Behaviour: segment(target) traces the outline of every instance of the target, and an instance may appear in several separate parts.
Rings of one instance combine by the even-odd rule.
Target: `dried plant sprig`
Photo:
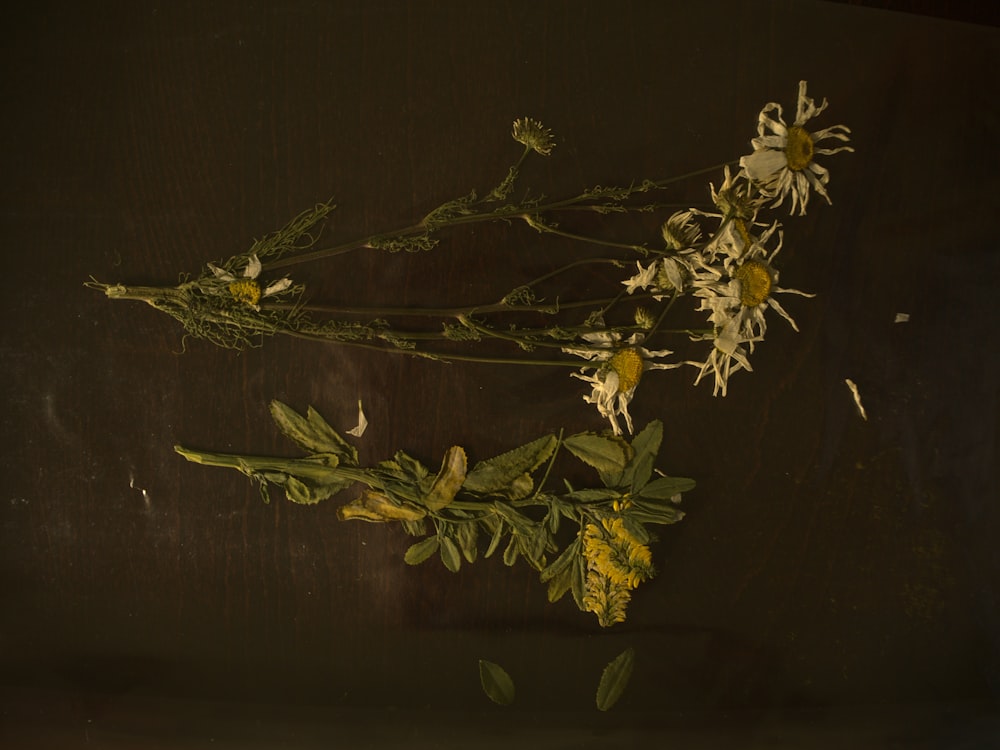
[[[730,376],[751,369],[751,356],[765,335],[769,316],[780,315],[797,331],[793,316],[777,301],[777,294],[813,295],[779,285],[777,258],[784,236],[780,221],[764,219],[763,213],[790,199],[792,213],[804,213],[811,190],[828,199],[829,170],[816,164],[813,156],[849,151],[849,129],[842,125],[809,132],[804,125],[826,110],[826,100],[816,106],[801,82],[794,124],[784,123],[781,106],[770,102],[760,111],[752,155],[669,179],[632,181],[623,186],[596,185],[559,200],[525,190],[520,198],[511,198],[525,160],[532,155],[550,156],[556,141],[551,130],[529,116],[514,121],[511,135],[524,149],[501,181],[481,197],[475,189],[445,202],[410,226],[317,249],[318,226],[334,209],[332,202],[319,204],[241,254],[206,266],[199,276],[165,288],[88,283],[113,299],[140,299],[180,320],[189,335],[235,349],[259,345],[267,336],[280,335],[439,360],[560,367],[593,386],[584,397],[617,432],[633,431],[628,407],[644,370],[696,367],[695,385],[710,377],[716,395],[727,395]],[[420,253],[434,249],[449,228],[487,222],[503,225],[521,221],[541,234],[576,242],[591,250],[533,279],[520,279],[494,297],[472,305],[416,308],[323,303],[287,273],[294,266],[328,260],[360,250]],[[722,169],[721,185],[709,184],[710,206],[674,210],[659,222],[659,232],[629,240],[574,226],[574,211],[609,216],[629,211],[662,211],[668,205],[649,201],[647,194]],[[547,294],[553,281],[570,282],[574,273],[606,276],[611,294],[569,298]],[[670,307],[684,297],[708,315],[704,328],[668,328],[663,324]],[[701,360],[672,356],[677,346],[637,347],[672,334],[708,344]],[[829,149],[820,143],[831,139],[838,143]],[[592,363],[581,367],[578,356]]]
[[[403,451],[370,467],[360,466],[357,449],[310,407],[304,415],[275,400],[269,408],[278,428],[308,454],[299,458],[264,457],[197,451],[178,446],[174,449],[190,462],[236,469],[258,483],[264,501],[269,501],[271,487],[280,487],[289,501],[313,505],[358,486],[356,497],[338,508],[338,518],[379,523],[398,522],[409,534],[423,538],[408,547],[403,557],[412,566],[437,556],[452,573],[477,559],[483,542],[487,558],[500,551],[507,566],[522,558],[539,573],[553,603],[570,591],[579,609],[595,614],[602,628],[624,620],[632,591],[655,575],[649,543],[655,538],[648,524],[672,524],[682,519],[681,496],[696,486],[692,479],[655,474],[652,468],[662,442],[663,428],[659,421],[650,422],[631,442],[615,435],[586,432],[568,436],[550,434],[470,466],[462,446],[448,448],[437,472]],[[565,482],[562,492],[547,488],[558,451],[564,450],[598,472],[600,486],[577,489]],[[575,533],[559,536],[563,520],[576,527]]]

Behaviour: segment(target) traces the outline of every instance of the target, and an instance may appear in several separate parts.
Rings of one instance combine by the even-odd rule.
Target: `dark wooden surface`
[[[8,747],[268,747],[495,746],[602,747],[670,739],[679,747],[982,747],[999,733],[1000,637],[997,462],[997,140],[997,32],[992,28],[853,6],[805,2],[681,3],[281,2],[85,5],[53,2],[12,16],[3,48],[3,331],[0,352],[5,379],[0,526],[0,735]],[[82,282],[165,283],[242,249],[316,201],[334,195],[339,207],[325,237],[341,239],[409,223],[440,201],[489,184],[510,159],[509,122],[527,113],[557,130],[560,146],[525,176],[548,194],[701,168],[745,153],[760,105],[774,99],[792,105],[798,79],[832,102],[826,124],[850,124],[858,153],[831,159],[833,204],[787,221],[782,282],[819,295],[787,303],[803,332],[774,323],[749,375],[734,378],[726,400],[674,373],[651,373],[632,409],[638,423],[660,417],[668,427],[662,468],[699,479],[682,523],[667,529],[653,551],[660,575],[637,592],[627,624],[603,632],[568,601],[550,607],[532,571],[487,559],[452,576],[439,565],[404,566],[405,538],[398,530],[336,521],[335,506],[264,505],[242,476],[184,463],[171,447],[287,453],[266,412],[271,398],[320,409],[335,425],[350,426],[360,396],[372,419],[361,457],[375,462],[404,447],[431,464],[454,442],[481,458],[556,428],[601,428],[569,378],[543,370],[429,363],[279,340],[239,355],[185,339],[175,323],[144,305],[109,302]],[[489,227],[454,234],[431,255],[357,258],[316,281],[330,297],[359,303],[475,299],[574,250],[523,231]],[[593,710],[593,692],[603,664],[628,645],[639,654],[633,683],[608,715]],[[478,688],[477,658],[501,662],[516,679],[519,700],[507,711],[488,704]],[[861,422],[842,380],[857,381],[871,419]],[[680,200],[703,201],[706,186],[692,183]]]

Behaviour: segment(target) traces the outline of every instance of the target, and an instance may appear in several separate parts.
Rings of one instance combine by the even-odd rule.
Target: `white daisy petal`
[[[264,291],[262,296],[267,297],[284,291],[291,287],[292,283],[291,279],[286,277],[267,286]]]
[[[247,267],[244,272],[244,277],[251,279],[256,279],[259,275],[262,269],[262,264],[256,254],[253,254],[249,257]]]

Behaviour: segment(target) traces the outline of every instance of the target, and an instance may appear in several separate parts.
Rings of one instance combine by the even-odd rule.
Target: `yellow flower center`
[[[784,150],[789,168],[793,171],[800,171],[806,168],[812,161],[814,153],[814,144],[811,134],[800,126],[791,126],[787,132],[787,142]]]
[[[635,348],[627,348],[617,351],[608,361],[608,366],[619,376],[618,393],[625,393],[636,387],[641,378],[643,370],[643,358],[641,352]]]
[[[260,299],[261,295],[261,289],[259,284],[253,279],[245,278],[232,281],[228,286],[229,292],[236,301],[252,306],[256,305]]]
[[[740,299],[743,306],[754,307],[762,303],[768,298],[772,285],[772,279],[770,270],[766,264],[755,259],[742,264],[735,274],[735,278],[741,283]]]

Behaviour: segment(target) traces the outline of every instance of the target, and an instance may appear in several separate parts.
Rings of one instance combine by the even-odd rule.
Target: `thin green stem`
[[[604,205],[617,205],[618,200],[629,198],[636,193],[654,188],[663,188],[671,184],[718,170],[737,162],[730,161],[665,179],[644,182],[622,189],[621,198],[613,199],[587,191],[570,198],[530,207],[520,205],[500,208],[490,212],[465,214],[440,220],[440,224],[433,227],[428,226],[425,219],[418,223],[398,230],[371,235],[361,239],[268,262],[263,267],[271,270],[336,256],[364,248],[374,248],[373,244],[380,240],[403,238],[411,235],[416,236],[438,229],[490,221],[509,220],[527,212],[537,215],[560,210],[568,207],[585,206],[600,207],[602,198],[606,201]]]
[[[538,220],[533,214],[523,214],[517,217],[523,220],[530,226],[540,233],[551,234],[574,240],[602,246],[636,251],[645,256],[650,250],[644,246],[627,243],[621,243],[577,234],[558,229]]]

